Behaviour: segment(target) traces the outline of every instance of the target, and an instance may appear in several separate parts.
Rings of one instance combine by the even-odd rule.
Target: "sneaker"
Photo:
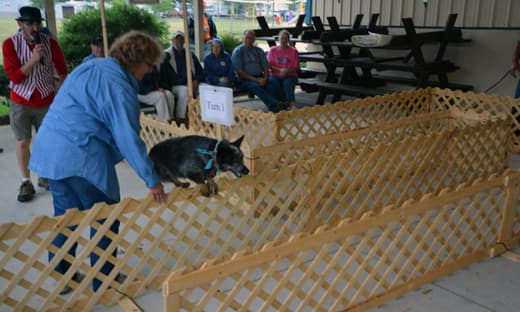
[[[37,184],[38,186],[47,190],[49,190],[49,186],[48,179],[41,177],[39,177],[38,180]]]
[[[80,284],[85,277],[85,275],[81,273],[77,272],[73,274],[72,281],[77,282],[75,283]],[[64,288],[59,294],[61,295],[65,295],[71,292],[73,289],[72,287],[67,285]]]
[[[22,202],[26,202],[31,200],[34,198],[35,190],[33,185],[30,181],[26,181],[21,184],[17,198],[18,201]]]

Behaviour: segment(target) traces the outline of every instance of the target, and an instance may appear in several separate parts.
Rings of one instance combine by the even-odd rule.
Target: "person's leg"
[[[267,84],[265,87],[266,91],[275,98],[275,99],[279,101],[283,101],[284,99],[284,95],[282,86],[283,80],[273,76],[270,76]]]
[[[168,108],[168,121],[171,121],[175,119],[175,96],[168,90],[164,90],[164,92],[166,99],[166,104]]]
[[[31,115],[28,107],[10,101],[10,125],[17,141],[17,151],[16,153],[18,165],[22,178],[29,179],[30,177],[30,173],[28,168],[28,164],[30,155],[30,147],[32,136],[32,115]]]
[[[145,95],[138,95],[138,100],[141,102],[155,107],[157,114],[160,120],[167,121],[169,120],[169,113],[167,105],[166,98],[163,92],[157,91],[152,91]]]
[[[30,150],[31,140],[30,138],[28,139],[17,140],[17,147],[16,154],[18,165],[19,168],[22,176],[22,179],[27,180],[25,179],[30,179],[30,172],[28,168],[28,166],[30,155]]]
[[[34,198],[35,191],[30,179],[30,173],[28,166],[30,155],[30,148],[32,136],[32,129],[33,117],[29,108],[23,105],[10,101],[10,109],[9,113],[10,117],[10,125],[17,141],[16,156],[18,165],[21,175],[22,182],[17,199],[22,202],[28,201]]]
[[[78,196],[84,210],[91,209],[96,203],[103,202],[109,204],[113,204],[117,202],[109,197],[96,187],[85,179],[80,177],[69,178],[74,182],[71,185],[73,190]],[[100,240],[97,245],[101,250],[106,250],[112,241],[108,236],[103,236]],[[110,274],[114,266],[113,264],[108,261],[101,266],[100,272],[106,275]],[[93,252],[90,256],[91,266],[94,266],[101,256]],[[119,228],[119,221],[116,221],[111,224],[110,231],[117,235]],[[101,281],[97,279],[93,279],[93,290],[96,291],[101,285]],[[91,239],[95,236],[97,230],[91,227],[90,235]],[[114,248],[111,254],[115,259],[117,255],[117,248]],[[103,224],[106,219],[97,220],[98,223]]]
[[[31,111],[33,116],[32,120],[35,127],[37,133],[39,129],[47,112],[48,112],[49,106],[45,106],[47,107],[37,108],[31,109]],[[39,177],[38,180],[38,186],[47,190],[49,190],[48,180],[44,177]]]
[[[295,88],[297,80],[297,78],[295,77],[286,77],[286,78],[282,80],[282,84],[285,97],[285,98],[288,103],[290,107],[294,107],[296,103],[295,102]]]
[[[188,90],[187,86],[173,86],[172,89],[172,93],[175,94],[176,98],[177,98],[176,105],[176,112],[175,114],[177,119],[184,119],[186,118],[187,110],[187,106],[189,98]]]
[[[166,100],[163,95],[162,92],[157,91],[153,91],[146,94],[138,94],[137,97],[138,101],[147,105],[154,106],[158,116],[160,120],[165,120],[163,119],[165,111],[163,110],[167,109],[166,106]]]
[[[239,82],[239,86],[242,88],[254,93],[257,96],[263,101],[271,112],[278,112],[278,107],[279,101],[273,97],[262,87],[256,83],[251,81],[245,81],[243,80]]]
[[[69,184],[69,179],[54,180],[50,179],[49,184],[50,190],[52,194],[54,211],[54,216],[62,216],[68,209],[75,208],[82,210],[81,202],[72,189]],[[67,239],[66,235],[59,233],[51,243],[59,249],[64,245]],[[58,263],[55,269],[58,273],[65,274],[70,266],[70,262],[63,260]],[[74,257],[77,246],[75,242],[68,251],[68,254]],[[48,257],[50,263],[54,257],[54,253],[49,252]],[[72,231],[77,227],[73,226],[68,228]]]

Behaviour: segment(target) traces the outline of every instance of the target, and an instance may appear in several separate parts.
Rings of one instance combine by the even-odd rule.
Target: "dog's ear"
[[[240,138],[230,144],[237,146],[236,147],[240,148],[242,142],[245,136],[246,135],[242,135]]]

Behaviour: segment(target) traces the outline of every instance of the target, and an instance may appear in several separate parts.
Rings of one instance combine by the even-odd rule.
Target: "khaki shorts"
[[[49,108],[49,106],[38,108],[34,108],[19,104],[18,104],[9,100],[10,110],[9,114],[10,118],[10,125],[13,132],[15,136],[18,141],[32,138],[32,126],[34,125],[36,131],[38,130],[43,120],[43,119]]]

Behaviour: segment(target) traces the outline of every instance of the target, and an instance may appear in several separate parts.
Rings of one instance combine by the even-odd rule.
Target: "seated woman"
[[[159,119],[170,122],[174,119],[175,107],[175,98],[171,91],[159,87],[159,72],[156,65],[152,65],[152,70],[144,75],[142,79],[138,81],[139,85],[138,97],[138,101],[148,105],[155,106]]]
[[[280,45],[270,48],[268,55],[268,61],[270,65],[270,75],[269,79],[280,86],[282,88],[286,101],[288,102],[289,108],[296,108],[295,97],[295,88],[298,77],[298,73],[300,69],[298,53],[296,49],[290,45],[290,33],[286,30],[282,30],[279,34]]]
[[[205,58],[203,63],[206,76],[206,83],[217,86],[230,87],[232,84],[234,76],[234,70],[231,61],[231,57],[224,49],[223,43],[220,39],[214,38],[211,43],[211,52]]]

